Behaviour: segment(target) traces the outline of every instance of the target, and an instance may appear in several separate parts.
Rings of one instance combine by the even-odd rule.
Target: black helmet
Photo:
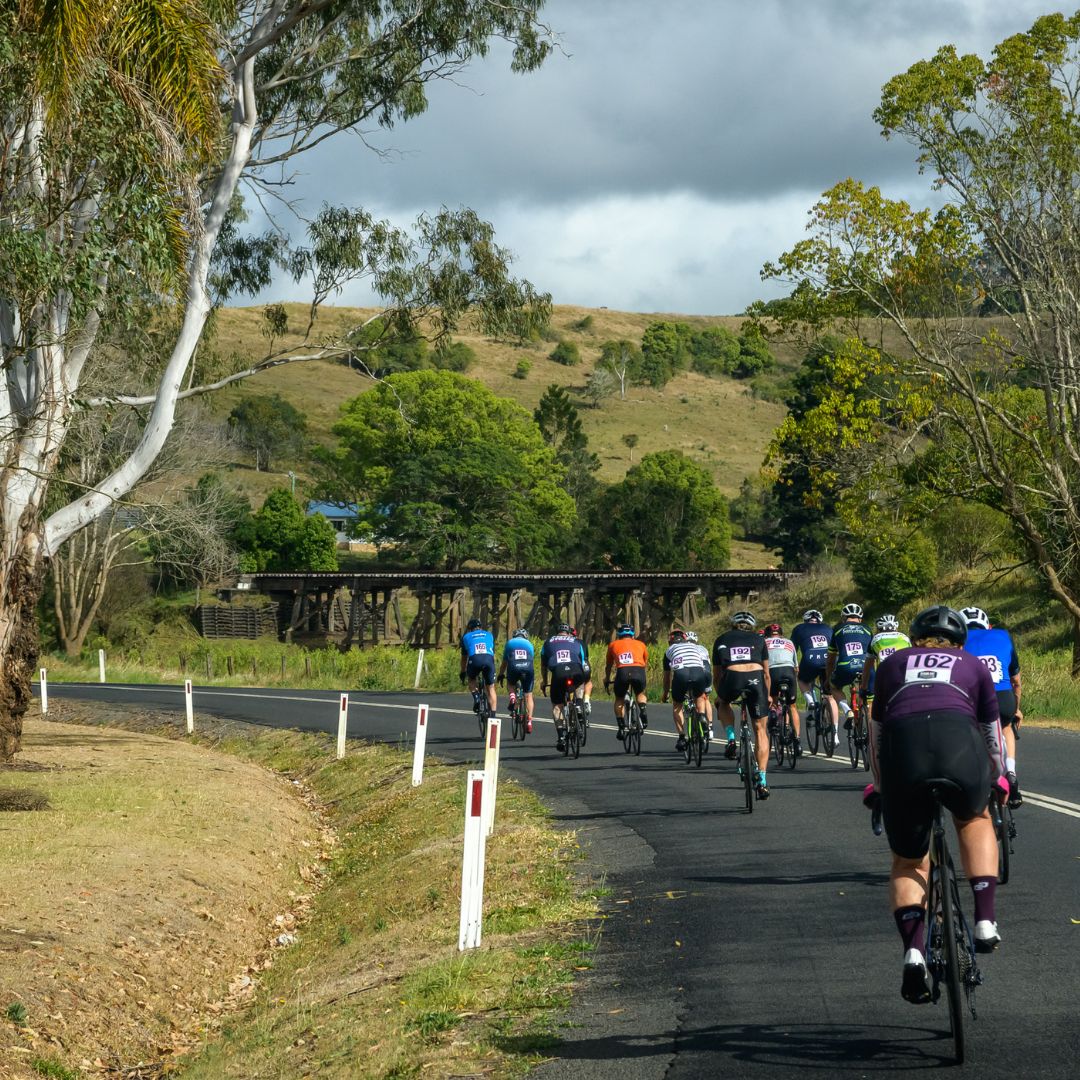
[[[567,622],[560,622],[557,627],[557,634],[569,635],[572,634],[572,627]]]
[[[618,626],[616,633],[618,638],[635,636],[635,628],[631,624],[625,623]]]
[[[474,617],[469,620],[467,624],[467,630],[470,631],[480,628],[482,624],[479,618]]]
[[[913,643],[923,638],[938,636],[946,639],[958,646],[963,646],[967,636],[967,625],[963,615],[945,605],[938,605],[920,612],[914,619],[910,627],[908,635]]]

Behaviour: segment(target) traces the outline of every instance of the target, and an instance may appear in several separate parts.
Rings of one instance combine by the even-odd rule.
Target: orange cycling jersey
[[[643,667],[647,666],[648,651],[646,645],[636,638],[622,638],[610,643],[607,654],[607,664],[608,668]]]

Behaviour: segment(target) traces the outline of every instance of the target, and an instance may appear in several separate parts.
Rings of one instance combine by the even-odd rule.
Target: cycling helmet
[[[480,628],[482,624],[480,619],[474,617],[469,620],[467,624],[467,630],[470,631],[475,630]]]
[[[848,603],[841,609],[841,618],[856,618],[861,620],[864,615],[863,607],[856,603]]]
[[[990,621],[985,611],[976,607],[965,607],[961,612],[966,622],[967,628],[973,628],[990,629]]]
[[[528,634],[526,628],[519,628],[514,631],[512,636],[515,638],[528,638]]]
[[[765,635],[772,637],[781,637],[783,634],[782,625],[775,622],[774,623],[768,624],[765,629]]]
[[[886,614],[878,618],[875,625],[878,632],[894,632],[899,630],[899,622],[896,616],[891,614]]]
[[[567,622],[562,622],[557,625],[557,634],[568,635],[572,634],[572,628]]]
[[[622,624],[617,628],[616,635],[618,638],[635,636],[635,628],[629,624]]]
[[[803,614],[801,619],[805,622],[823,622],[823,615],[818,609],[808,609]]]
[[[733,626],[737,626],[740,624],[745,624],[752,628],[756,627],[756,620],[752,613],[745,611],[739,611],[732,615],[730,620]]]
[[[920,612],[913,621],[909,630],[909,636],[913,642],[929,637],[943,637],[959,647],[965,643],[967,635],[967,625],[963,615],[945,605],[938,605]]]
[[[686,631],[686,640],[693,643],[698,643],[699,639],[697,633],[693,631]]]
[[[570,626],[570,634],[577,639],[578,635],[578,631],[576,626]]]
[[[669,633],[668,644],[673,644],[677,642],[685,641],[687,637],[686,631],[680,628],[675,628]]]

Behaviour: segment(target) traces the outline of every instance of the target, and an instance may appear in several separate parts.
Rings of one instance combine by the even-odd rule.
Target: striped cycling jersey
[[[709,654],[706,649],[699,644],[691,642],[676,642],[671,645],[665,653],[663,659],[663,669],[677,671],[692,668],[710,670]]]
[[[776,637],[766,637],[765,641],[770,668],[796,667],[796,647],[792,641],[781,636]]]

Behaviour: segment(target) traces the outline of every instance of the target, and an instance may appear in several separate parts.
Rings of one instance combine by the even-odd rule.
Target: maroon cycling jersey
[[[1004,773],[999,706],[992,678],[980,659],[960,649],[913,647],[898,650],[878,665],[871,718],[885,728],[904,717],[941,711],[966,714],[981,730],[991,757],[996,762],[999,773]]]

